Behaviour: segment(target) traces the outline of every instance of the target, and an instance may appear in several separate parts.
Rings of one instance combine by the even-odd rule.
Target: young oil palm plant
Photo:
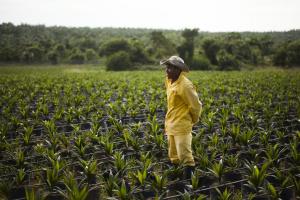
[[[280,200],[280,196],[278,191],[277,190],[271,183],[267,183],[267,186],[266,186],[268,194],[270,195],[270,199],[275,200]]]
[[[87,182],[90,184],[95,184],[96,182],[97,166],[97,160],[91,159],[87,160],[79,159],[81,166],[84,170],[84,173],[87,179]]]
[[[151,116],[150,114],[148,117],[147,125],[149,130],[150,135],[153,135],[154,136],[158,134],[159,132],[159,123],[158,123],[156,115]]]
[[[78,183],[73,173],[72,172],[68,172],[70,173],[65,174],[63,178],[63,182],[65,186],[66,190],[63,190],[59,188],[55,190],[57,191],[57,192],[62,195],[65,199],[72,200],[84,200],[87,198],[89,191],[88,186],[84,184]],[[96,196],[95,198],[97,198]]]
[[[219,162],[214,162],[211,167],[212,168],[208,168],[208,169],[212,174],[213,175],[217,178],[218,182],[221,183],[222,179],[222,178],[224,174],[227,170],[223,163],[223,160],[221,159],[220,158]]]
[[[165,173],[164,173],[161,175],[158,174],[154,172],[152,174],[154,178],[151,185],[154,190],[157,194],[162,193],[162,191],[166,188],[167,182],[167,178]]]
[[[86,143],[85,137],[81,135],[78,136],[74,138],[74,142],[75,148],[78,154],[81,158],[84,158],[86,153],[86,151],[88,147],[88,145]]]
[[[15,179],[17,185],[20,185],[24,183],[25,179],[26,173],[24,168],[20,169],[18,169],[17,172]]]
[[[195,171],[196,172],[192,173],[191,180],[192,189],[195,190],[199,187],[200,181],[200,175],[199,171],[195,170]]]
[[[240,133],[240,124],[234,125],[236,124],[232,124],[231,127],[231,128],[230,132],[229,132],[232,139],[233,144],[235,144],[238,140]]]
[[[258,192],[261,191],[264,184],[266,180],[267,172],[268,166],[269,168],[269,164],[270,163],[266,162],[260,168],[256,165],[246,162],[245,165],[248,171],[248,173],[247,177],[248,181],[246,185],[250,188],[254,189],[256,191],[254,192]]]
[[[299,166],[300,162],[300,154],[298,150],[299,143],[297,139],[295,140],[292,142],[291,142],[289,146],[291,159],[292,160],[294,165],[297,166]]]
[[[27,126],[29,127],[24,127],[24,133],[22,134],[23,142],[25,146],[28,146],[30,142],[33,130],[33,127],[31,126]]]
[[[26,199],[27,200],[42,200],[46,199],[46,194],[41,191],[37,190],[39,189],[26,187],[25,189]]]
[[[105,177],[104,182],[104,189],[107,195],[109,196],[113,196],[114,194],[115,187],[117,186],[117,183],[119,179],[119,174],[117,173],[114,175],[110,169],[108,176],[107,174],[107,177]]]
[[[45,120],[44,122],[43,120],[43,125],[47,131],[49,135],[49,136],[54,135],[57,133],[57,128],[55,124],[54,120],[48,120],[50,121]]]
[[[247,130],[246,131],[241,133],[242,134],[239,134],[238,138],[237,138],[239,142],[239,144],[246,146],[251,143],[255,135],[256,134],[254,130],[249,129]]]
[[[269,163],[271,164],[269,165],[273,165],[278,166],[278,164],[283,160],[281,159],[280,158],[282,154],[283,156],[283,152],[284,153],[286,149],[284,148],[280,148],[279,144],[277,143],[274,145],[270,145],[272,144],[267,145],[266,150],[265,148],[264,152],[267,158]]]
[[[218,192],[217,200],[231,200],[233,196],[233,193],[231,192],[226,188],[225,189],[223,192],[221,191],[217,188],[216,187],[217,194]]]
[[[114,192],[118,197],[119,199],[124,200],[128,200],[132,199],[132,195],[130,190],[128,186],[126,186],[126,184],[123,178],[121,185],[122,186],[120,186],[116,184],[116,186]]]
[[[25,162],[25,156],[24,151],[20,150],[22,149],[17,149],[17,151],[15,153],[16,167],[19,169],[24,168],[26,163]]]
[[[114,158],[113,162],[116,169],[116,170],[122,174],[123,174],[124,171],[128,165],[127,161],[126,163],[125,156],[121,153],[123,152],[117,151],[113,154],[113,160]]]

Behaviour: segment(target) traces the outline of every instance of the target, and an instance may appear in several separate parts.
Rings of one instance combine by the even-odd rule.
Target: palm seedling
[[[116,188],[115,186],[116,189],[114,191],[116,195],[117,195],[119,199],[123,200],[127,200],[132,199],[131,194],[128,187],[127,187],[125,182],[123,178],[121,185],[122,186],[120,186],[116,184]]]
[[[87,197],[89,192],[88,187],[87,185],[78,183],[72,172],[68,172],[70,173],[64,175],[63,180],[66,190],[59,189],[55,190],[60,194],[66,199],[71,200],[85,200]]]
[[[219,120],[221,127],[226,127],[229,116],[229,110],[226,108],[222,108],[221,111],[221,118]]]
[[[51,192],[52,191],[53,191],[55,187],[61,179],[61,175],[59,170],[56,169],[58,168],[47,168],[46,170],[45,168],[46,176],[46,184]]]
[[[268,183],[267,186],[267,191],[269,194],[272,200],[276,200],[281,199],[278,197],[280,197],[279,193],[274,186],[270,183]]]
[[[114,176],[111,171],[110,171],[107,177],[105,178],[104,182],[104,186],[105,192],[106,192],[108,196],[113,196],[114,190],[117,184],[119,174],[117,172]]]
[[[218,192],[217,200],[228,200],[232,199],[233,195],[232,191],[231,193],[226,187],[225,189],[222,193],[218,188],[216,188],[217,194]]]
[[[53,118],[56,120],[61,120],[63,116],[64,110],[61,108],[57,108],[54,113]]]
[[[123,173],[127,166],[128,165],[125,159],[125,156],[120,152],[118,151],[114,153],[113,156],[114,161],[113,162],[115,167],[118,172]]]
[[[158,134],[159,132],[159,123],[157,121],[156,114],[155,116],[154,114],[152,118],[149,114],[148,118],[148,122],[147,122],[149,129],[150,134],[154,136]]]
[[[211,135],[213,136],[208,136],[210,140],[209,142],[209,146],[217,147],[217,146],[219,142],[219,137],[217,133],[215,132]]]
[[[15,155],[16,161],[16,166],[19,170],[20,169],[25,167],[25,156],[23,151],[19,149],[18,149],[15,154],[17,155]]]
[[[94,120],[90,129],[90,132],[93,134],[91,135],[97,136],[98,136],[98,135],[100,131],[101,126],[99,122],[96,120],[95,121]]]
[[[134,171],[132,175],[133,175],[133,176],[136,180],[140,186],[145,187],[146,180],[147,176],[147,170],[145,169],[140,169],[142,170],[137,170],[134,174]]]
[[[285,148],[280,149],[280,147],[278,143],[277,142],[274,146],[272,145],[268,145],[264,151],[265,154],[267,158],[269,163],[271,164],[275,164],[276,166],[280,163],[282,159],[280,159],[281,155],[285,152]]]
[[[4,125],[1,124],[0,127],[0,152],[4,150],[5,150],[7,142],[6,138],[7,136],[8,127]]]
[[[200,179],[199,180],[200,175],[198,171],[196,170],[193,174],[192,172],[191,180],[192,188],[195,190],[199,187]]]
[[[22,135],[23,141],[25,146],[29,145],[32,134],[33,128],[32,126],[28,127],[24,127],[24,133]]]
[[[113,153],[114,147],[114,143],[109,141],[106,141],[104,144],[104,148],[105,152],[109,155],[112,155]]]
[[[255,136],[255,134],[254,130],[252,130],[250,129],[246,131],[238,135],[240,136],[237,138],[239,142],[239,144],[241,144],[245,146],[247,146],[252,141],[254,136]]]
[[[253,165],[249,163],[245,163],[245,165],[248,171],[247,179],[248,179],[247,185],[248,187],[253,189],[257,192],[258,192],[263,188],[261,188],[265,182],[265,179],[267,175],[267,168],[269,167],[269,163],[267,161],[266,164],[265,162],[259,170],[259,167],[257,165]]]
[[[206,169],[210,164],[210,160],[208,155],[206,154],[208,153],[203,152],[205,153],[200,154],[199,157],[199,164],[201,169]]]
[[[233,114],[235,117],[236,118],[241,122],[244,123],[244,117],[242,113],[243,112],[241,107],[239,106],[234,106],[233,109]]]
[[[164,174],[160,175],[156,173],[153,173],[153,176],[154,178],[152,182],[152,187],[156,192],[158,194],[162,192],[166,187],[167,181],[166,175]]]
[[[223,176],[226,171],[226,169],[223,163],[223,161],[221,158],[219,162],[217,162],[213,163],[210,169],[209,167],[208,169],[212,174],[213,175],[217,178],[218,182],[221,183],[222,179]]]
[[[59,139],[60,143],[63,148],[63,150],[69,153],[71,148],[71,145],[69,137],[68,138],[65,134],[61,134],[60,136],[59,134]]]
[[[149,114],[152,116],[154,116],[156,112],[157,108],[157,106],[158,106],[156,102],[152,102],[152,100],[148,105]]]
[[[114,130],[118,133],[122,133],[122,132],[124,129],[125,128],[124,125],[123,125],[121,120],[117,120],[117,119],[111,116],[109,116],[109,119],[108,119],[110,123],[111,123]]]
[[[226,164],[229,168],[234,169],[238,167],[238,159],[239,155],[237,154],[233,155],[232,153],[231,155],[225,156],[224,159],[224,163],[226,163]]]
[[[41,191],[37,191],[37,189],[33,188],[26,187],[25,190],[26,200],[42,200],[46,199],[45,193],[44,195]]]
[[[294,166],[299,166],[300,160],[300,154],[297,148],[298,148],[298,142],[299,141],[295,140],[291,143],[290,142],[289,148],[290,146],[290,152],[291,158],[293,162],[296,165]]]
[[[132,139],[132,137],[130,131],[128,129],[124,129],[122,133],[122,138],[124,141],[127,148],[129,147],[129,141],[133,140]]]
[[[26,172],[25,174],[25,170],[23,167],[22,169],[18,169],[17,172],[15,179],[15,180],[17,184],[17,185],[21,185],[25,180]]]
[[[95,178],[96,180],[97,168],[97,161],[92,159],[88,160],[88,161],[81,159],[80,160],[81,167],[84,169],[84,172],[86,176],[88,183],[90,183],[95,184],[96,182]]]
[[[59,147],[59,136],[58,138],[57,133],[52,133],[54,134],[49,134],[49,141],[47,138],[45,141],[49,148],[55,152],[58,151]]]
[[[65,161],[61,160],[61,157],[57,154],[59,153],[54,153],[54,151],[51,151],[51,150],[47,152],[47,158],[50,162],[51,164],[51,168],[45,168],[44,170],[46,174],[46,183],[50,190],[53,190],[54,188],[61,179],[61,173],[66,164],[65,165]]]
[[[88,147],[86,143],[85,139],[82,135],[78,135],[80,136],[74,138],[74,142],[75,148],[77,152],[81,158],[85,158],[84,157],[86,153],[86,151]]]
[[[234,125],[236,124],[232,124],[231,127],[230,135],[232,139],[234,145],[236,142],[237,142],[240,134],[240,124]]]
[[[52,134],[52,136],[56,134],[57,132],[57,128],[54,121],[52,120],[49,121],[45,120],[44,122],[43,120],[43,124],[47,131],[50,137]]]
[[[208,113],[206,118],[205,118],[203,123],[207,128],[208,132],[211,132],[214,125],[214,122],[215,112],[212,112],[212,111]]]
[[[154,142],[157,148],[157,149],[162,150],[164,147],[165,142],[164,135],[162,134],[157,134],[153,136],[152,137]]]
[[[261,144],[267,145],[269,143],[271,132],[265,131],[263,131],[263,132],[259,134],[259,140],[263,143]]]

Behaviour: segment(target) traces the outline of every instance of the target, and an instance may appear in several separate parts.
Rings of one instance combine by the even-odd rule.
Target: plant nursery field
[[[164,118],[166,111],[166,95],[164,85],[164,71],[107,72],[91,67],[0,67],[0,199],[45,199],[49,200],[66,199],[76,200],[93,199],[231,199],[296,199],[300,197],[300,71],[272,69],[255,71],[227,72],[189,72],[188,77],[196,85],[203,108],[201,119],[193,128],[193,152],[196,162],[196,170],[191,180],[182,180],[183,166],[170,166],[167,153],[167,142],[164,133]]]

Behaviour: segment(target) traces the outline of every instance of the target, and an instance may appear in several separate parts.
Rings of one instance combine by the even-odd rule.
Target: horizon
[[[98,27],[80,26],[74,26],[56,25],[51,25],[39,24],[35,24],[23,23],[17,24],[10,22],[0,22],[0,25],[5,24],[12,24],[15,26],[27,25],[30,26],[44,26],[47,28],[59,27],[66,28],[71,28],[69,29],[75,28],[76,30],[76,28],[80,29],[80,28],[99,29],[133,29],[148,30],[175,31],[182,31],[185,29],[194,29],[192,28],[175,29],[171,29],[153,28],[135,27]],[[198,32],[201,33],[228,33],[232,32],[241,33],[262,33],[279,32],[283,32],[300,31],[300,29],[279,30],[272,31],[274,30],[268,31],[207,31],[199,29],[198,28]]]
[[[300,13],[298,9],[300,6],[300,1],[294,0],[230,0],[224,1],[212,0],[208,1],[202,0],[188,0],[183,3],[177,0],[173,1],[167,0],[163,1],[155,0],[149,1],[127,0],[126,2],[119,0],[102,1],[90,0],[60,0],[29,0],[25,1],[19,0],[0,0],[1,4],[0,11],[0,23],[12,23],[16,25],[26,24],[31,25],[43,25],[47,27],[56,26],[61,26],[71,28],[89,27],[90,28],[121,28],[142,29],[179,30],[197,28],[203,32],[283,32],[300,29]]]

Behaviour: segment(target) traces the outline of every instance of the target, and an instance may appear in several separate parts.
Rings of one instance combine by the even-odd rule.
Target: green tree
[[[51,51],[47,54],[47,58],[49,62],[50,60],[50,63],[56,65],[54,64],[58,64],[59,59],[57,58],[59,57],[57,53],[55,51]]]
[[[209,60],[210,60],[211,64],[216,65],[218,64],[217,58],[217,54],[218,52],[221,48],[221,46],[218,40],[214,39],[205,39],[202,44],[202,48],[203,48],[205,54]]]
[[[295,40],[297,41],[294,41],[288,44],[287,49],[287,53],[286,58],[288,67],[289,66],[300,66],[300,40]]]
[[[110,71],[110,70],[115,71],[127,70],[128,69],[132,66],[132,63],[130,59],[130,55],[127,52],[123,51],[119,51],[109,56],[106,61],[106,69]]]
[[[97,54],[94,49],[87,49],[85,52],[85,56],[87,61],[93,61],[91,62],[96,61],[97,57]]]
[[[196,36],[198,36],[198,29],[185,29],[182,33],[182,38],[183,36],[185,40],[183,44],[178,47],[177,50],[179,54],[179,56],[183,58],[187,64],[190,64],[192,62],[194,53],[194,41]]]
[[[21,57],[22,61],[26,62],[27,63],[37,63],[42,61],[43,59],[44,52],[43,51],[38,45],[33,45],[31,46],[30,46],[26,48],[25,49],[22,53]]]
[[[72,64],[83,64],[85,61],[85,57],[83,53],[78,49],[74,49],[71,54],[69,58],[69,62]]]
[[[124,39],[115,39],[106,43],[101,47],[100,51],[100,55],[103,56],[109,56],[119,51],[123,51],[127,52],[131,51],[131,47],[128,41]]]
[[[152,33],[151,31],[150,37],[151,43],[152,41],[153,48],[151,52],[154,56],[156,58],[160,58],[167,57],[176,53],[175,46],[170,40],[165,37],[162,31],[153,31]]]
[[[218,69],[221,70],[238,70],[240,69],[240,65],[238,61],[233,55],[228,53],[224,50],[220,50],[217,55],[218,65]]]

